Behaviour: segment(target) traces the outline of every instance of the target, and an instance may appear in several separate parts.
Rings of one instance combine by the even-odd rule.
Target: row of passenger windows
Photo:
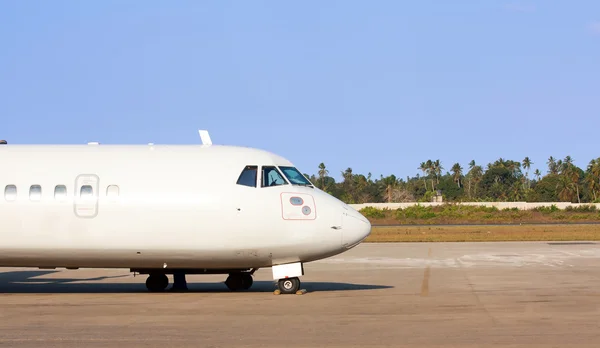
[[[17,198],[17,185],[5,185],[4,195],[5,201],[15,201]],[[42,189],[41,185],[31,185],[29,188],[29,199],[32,201],[40,201],[42,197]],[[95,194],[92,185],[82,185],[79,190],[79,197],[83,199],[93,199]],[[66,185],[56,185],[54,188],[54,200],[65,200],[68,194]],[[116,185],[109,185],[106,190],[106,197],[119,197],[119,187]]]
[[[261,166],[261,187],[267,187],[285,185],[290,184],[294,185],[313,186],[308,179],[294,167],[288,167],[282,166],[278,167],[274,166]],[[243,170],[238,179],[237,184],[252,187],[257,187],[258,165],[247,165]]]

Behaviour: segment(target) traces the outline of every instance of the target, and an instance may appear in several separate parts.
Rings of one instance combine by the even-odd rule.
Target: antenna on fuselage
[[[207,145],[208,146],[212,145],[212,142],[209,134],[207,130],[199,130],[199,134],[203,145]]]

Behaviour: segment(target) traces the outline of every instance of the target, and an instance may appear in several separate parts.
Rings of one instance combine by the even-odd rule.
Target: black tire
[[[300,280],[296,277],[291,277],[293,278],[280,279],[278,282],[278,288],[282,294],[294,294],[299,290],[300,286]]]
[[[169,283],[169,281],[168,277],[164,274],[150,274],[147,279],[146,282],[146,286],[149,291],[154,292],[164,291],[167,287]]]
[[[247,273],[242,273],[241,277],[242,279],[242,289],[246,290],[250,289],[253,284],[253,278],[251,274]]]
[[[243,289],[244,284],[243,277],[241,273],[233,273],[228,276],[228,277],[225,282],[225,285],[232,291],[237,291]]]

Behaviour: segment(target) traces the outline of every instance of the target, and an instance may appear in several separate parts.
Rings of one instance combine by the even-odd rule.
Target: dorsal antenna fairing
[[[212,141],[209,134],[207,130],[199,130],[199,134],[203,145],[207,145],[208,146],[212,145]]]

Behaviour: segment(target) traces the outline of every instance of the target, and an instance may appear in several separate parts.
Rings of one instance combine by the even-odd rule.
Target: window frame
[[[42,200],[42,196],[43,192],[42,187],[40,184],[31,184],[29,188],[29,201],[34,202],[38,202]]]
[[[286,166],[278,166],[280,170],[285,177],[290,183],[292,185],[310,187],[314,187],[314,185],[297,167],[288,165],[284,165]],[[292,179],[287,175],[285,170],[283,169],[290,169],[293,171],[297,172],[306,182],[307,183],[300,183],[292,182]]]
[[[84,200],[91,200],[96,198],[95,195],[94,188],[92,185],[88,184],[83,184],[85,185],[81,185],[78,195],[79,199]],[[84,193],[84,188],[86,188],[87,190],[88,186],[91,191],[91,195],[90,193]]]
[[[106,188],[105,196],[110,200],[116,200],[119,198],[120,194],[120,189],[119,185],[117,185],[111,184],[113,185],[108,185]]]
[[[245,187],[258,188],[259,172],[260,167],[257,165],[246,165],[244,167],[240,173],[236,182],[236,185],[245,186]],[[254,177],[254,185],[248,185],[244,183],[241,183],[242,176],[250,169],[254,169],[255,170]]]
[[[59,184],[54,186],[54,191],[53,196],[55,200],[60,201],[66,201],[68,197],[68,188],[65,186],[67,185]],[[60,191],[58,190],[61,189]]]
[[[17,185],[13,184],[6,184],[4,190],[4,200],[7,202],[13,202],[17,201],[18,197],[18,189]],[[8,192],[10,188],[11,192]],[[13,189],[15,190],[13,192],[12,188]]]
[[[260,175],[260,182],[261,188],[276,187],[290,185],[285,175],[282,174],[280,170],[277,166],[273,164],[274,165],[263,165],[261,166]],[[264,173],[264,168],[274,168],[274,169],[280,176],[283,180],[283,184],[265,186]]]

